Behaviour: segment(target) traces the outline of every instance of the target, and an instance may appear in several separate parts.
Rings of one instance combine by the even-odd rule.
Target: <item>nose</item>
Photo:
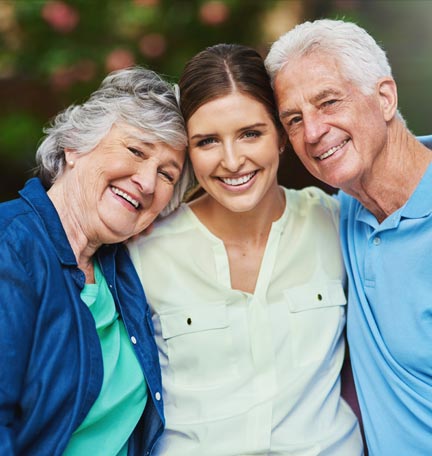
[[[224,144],[223,149],[222,166],[231,172],[235,172],[239,171],[245,162],[245,157],[241,150],[241,147],[237,146],[236,148],[233,144]]]
[[[328,124],[324,122],[319,113],[308,113],[307,115],[303,114],[304,134],[304,141],[307,143],[313,144],[318,142],[324,134],[328,132],[329,128]]]
[[[152,164],[148,161],[142,163],[133,175],[132,180],[138,187],[139,191],[144,195],[150,195],[154,194],[156,186],[157,180],[158,170],[156,165]]]

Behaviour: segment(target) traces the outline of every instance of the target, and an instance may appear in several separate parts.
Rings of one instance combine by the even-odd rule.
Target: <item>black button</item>
[[[318,294],[317,297],[318,300],[321,301],[323,299],[321,294]]]
[[[192,322],[191,318],[187,318],[187,324],[190,325],[192,324]]]

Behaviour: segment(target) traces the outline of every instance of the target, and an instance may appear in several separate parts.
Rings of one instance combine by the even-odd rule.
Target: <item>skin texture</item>
[[[184,150],[176,150],[165,144],[152,142],[143,131],[128,125],[114,125],[108,134],[93,150],[86,154],[79,154],[71,150],[66,151],[67,166],[65,172],[53,185],[48,193],[57,210],[76,256],[83,269],[87,268],[95,251],[104,243],[114,243],[123,241],[145,229],[168,203],[173,193],[174,185],[179,178],[185,155]],[[116,192],[121,191],[138,203],[138,208]]]
[[[218,98],[203,105],[192,115],[188,122],[188,133],[190,145],[190,155],[196,176],[201,185],[216,203],[233,212],[245,212],[258,210],[279,191],[276,180],[277,169],[279,164],[279,136],[273,123],[264,106],[248,96],[235,92],[230,95]],[[231,185],[222,179],[246,179],[252,175],[251,179],[241,185]]]
[[[366,95],[344,75],[336,58],[320,51],[290,60],[284,65],[275,78],[275,93],[281,120],[295,151],[304,165],[313,176],[334,187],[340,188],[357,199],[376,216],[378,221],[382,221],[405,203],[416,187],[430,161],[430,155],[425,147],[416,140],[397,116],[397,87],[392,77],[383,77],[377,81],[372,94]]]
[[[218,237],[223,240],[228,255],[230,266],[231,284],[233,288],[249,292],[254,291],[259,269],[272,222],[280,217],[283,212],[285,204],[283,193],[277,184],[277,170],[279,163],[279,151],[282,141],[272,119],[263,105],[251,97],[237,92],[213,100],[200,107],[190,118],[187,125],[190,145],[190,156],[197,179],[207,193],[191,204],[191,208],[200,220]]]
[[[293,147],[306,168],[316,177],[332,186],[342,188],[354,185],[367,178],[367,173],[381,153],[385,153],[387,122],[394,115],[397,98],[390,81],[382,81],[380,86],[371,96],[366,96],[353,84],[344,77],[335,59],[321,54],[314,54],[284,66],[276,79],[275,87],[280,115]],[[333,148],[339,148],[334,153],[326,158],[322,157]],[[373,124],[374,134],[369,134]]]

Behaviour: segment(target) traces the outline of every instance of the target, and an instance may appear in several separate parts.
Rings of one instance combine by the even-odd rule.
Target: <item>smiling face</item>
[[[394,116],[397,97],[394,82],[389,78],[379,81],[375,91],[370,95],[366,95],[343,75],[334,57],[320,53],[313,53],[288,62],[277,75],[275,81],[275,93],[281,120],[295,151],[304,165],[312,175],[332,186],[347,189],[357,185],[365,178],[373,166],[374,161],[385,148],[388,122]]]
[[[277,175],[279,160],[279,134],[264,105],[253,98],[234,91],[230,94],[206,103],[196,110],[187,123],[190,156],[197,179],[209,196],[226,209],[235,212],[242,212],[256,210],[263,204],[271,204],[278,192]]]
[[[179,179],[185,156],[184,150],[176,150],[166,144],[154,142],[141,130],[125,124],[114,125],[102,141],[90,153],[82,154],[71,151],[66,151],[66,160],[74,162],[73,168],[69,167],[61,179],[64,183],[67,192],[68,204],[74,215],[79,228],[90,241],[97,244],[120,242],[140,232],[149,225],[167,204],[172,196],[175,182]]]

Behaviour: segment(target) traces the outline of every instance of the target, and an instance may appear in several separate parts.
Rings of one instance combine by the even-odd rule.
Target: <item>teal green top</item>
[[[95,261],[95,284],[86,284],[81,293],[81,298],[89,308],[94,318],[98,335],[101,343],[104,371],[103,384],[99,395],[83,422],[73,434],[64,454],[68,456],[81,456],[85,455],[98,456],[127,456],[128,440],[141,416],[147,400],[147,386],[141,369],[123,323],[116,309],[114,301],[99,265]]]

